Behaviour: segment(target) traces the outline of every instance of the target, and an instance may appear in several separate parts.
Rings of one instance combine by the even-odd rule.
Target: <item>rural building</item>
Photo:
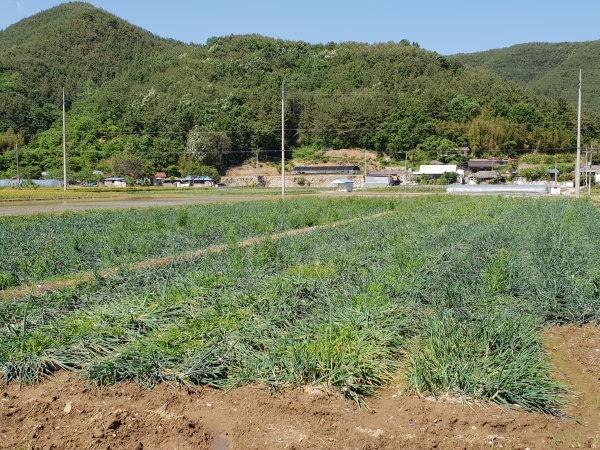
[[[342,178],[331,181],[331,184],[336,184],[338,187],[337,191],[347,192],[351,192],[353,191],[354,183],[353,181],[348,179]]]
[[[488,170],[482,171],[484,170],[474,173],[473,176],[474,178],[483,181],[487,181],[498,178],[498,174],[494,171],[492,170]]]
[[[434,179],[440,178],[444,173],[448,173],[453,172],[458,173],[457,165],[447,165],[441,164],[443,165],[420,165],[419,171],[412,173],[416,176],[422,176],[427,175]]]
[[[580,173],[583,177],[583,175],[591,174],[593,177],[594,183],[600,183],[600,165],[592,165],[590,166],[581,166],[580,169]],[[571,173],[575,174],[575,170]]]
[[[397,171],[374,171],[366,174],[365,179],[365,187],[385,187],[391,185],[394,177],[397,177],[398,173]]]
[[[119,187],[119,188],[128,186],[126,184],[126,183],[122,177],[109,177],[104,179],[104,186],[109,187]]]
[[[293,168],[292,175],[311,174],[348,174],[352,175],[361,173],[360,167],[356,166],[298,166]]]
[[[168,178],[165,172],[156,172],[154,176],[152,178],[152,184],[155,186],[162,186],[163,184],[167,179]]]
[[[476,173],[482,171],[495,171],[493,170],[503,164],[498,160],[490,159],[470,159],[468,162],[468,168],[472,173]]]
[[[470,159],[468,162],[468,169],[473,173],[481,171],[492,171],[502,166],[504,166],[512,162],[518,162],[519,160],[515,158],[488,158],[486,159]]]
[[[202,176],[190,175],[184,178],[183,177],[180,181],[176,181],[175,184],[176,187],[214,187],[214,180],[207,176]]]

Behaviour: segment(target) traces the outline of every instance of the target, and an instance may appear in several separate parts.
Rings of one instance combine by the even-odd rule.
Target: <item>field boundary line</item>
[[[157,267],[178,261],[193,258],[207,254],[218,253],[229,248],[242,247],[249,247],[258,243],[270,240],[278,240],[290,236],[307,233],[318,230],[338,227],[362,220],[372,219],[399,212],[396,210],[377,213],[372,215],[357,217],[327,224],[289,230],[265,236],[250,238],[231,244],[221,244],[197,250],[184,252],[174,255],[158,258],[154,258],[126,265],[126,270],[140,270],[148,268]],[[82,272],[75,274],[64,280],[48,281],[33,285],[26,285],[0,291],[0,300],[22,299],[30,295],[40,295],[50,291],[91,281],[100,278],[107,278],[119,272],[120,268],[115,267],[98,271],[96,275],[92,272]]]

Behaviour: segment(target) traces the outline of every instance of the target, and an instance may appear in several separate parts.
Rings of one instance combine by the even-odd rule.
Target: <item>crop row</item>
[[[91,380],[104,385],[133,380],[144,388],[165,381],[191,386],[201,384],[223,387],[261,381],[273,389],[312,382],[335,388],[356,400],[403,373],[409,389],[425,395],[456,394],[560,415],[566,392],[564,385],[552,378],[538,332],[547,323],[581,323],[599,319],[600,301],[599,245],[594,238],[600,231],[599,213],[590,203],[561,200],[459,198],[407,200],[395,213],[301,235],[266,240],[249,247],[230,246],[225,251],[140,271],[122,271],[112,277],[30,298],[0,304],[0,362],[6,381],[35,382],[56,369],[81,370]]]
[[[149,258],[166,256],[219,244],[230,244],[244,239],[287,230],[331,223],[337,221],[393,210],[401,201],[397,199],[341,199],[302,198],[296,199],[193,206],[115,211],[93,211],[55,215],[10,217],[0,218],[0,289],[58,276],[119,266]]]

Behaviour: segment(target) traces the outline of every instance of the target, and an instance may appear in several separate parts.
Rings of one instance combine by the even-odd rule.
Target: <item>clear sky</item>
[[[443,54],[480,51],[511,46],[518,43],[539,42],[586,41],[600,39],[600,30],[595,24],[595,19],[600,16],[600,0],[371,0],[303,0],[292,2],[288,0],[174,0],[164,1],[142,0],[93,0],[92,4],[162,37],[203,44],[209,37],[253,33],[278,38],[316,43],[355,41],[368,43],[407,40],[420,43],[421,47]],[[4,29],[21,19],[61,3],[56,0],[0,0],[0,29]]]

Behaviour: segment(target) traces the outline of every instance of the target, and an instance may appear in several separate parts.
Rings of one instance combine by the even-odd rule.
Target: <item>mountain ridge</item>
[[[117,159],[128,158],[144,161],[140,172],[176,168],[180,173],[194,164],[223,168],[261,151],[266,161],[280,153],[281,83],[286,86],[286,149],[366,148],[400,158],[423,160],[441,158],[455,148],[467,146],[480,153],[529,149],[573,149],[576,110],[563,101],[550,98],[506,80],[488,70],[473,69],[457,60],[405,43],[360,44],[355,42],[319,44],[284,40],[255,35],[212,37],[204,45],[183,43],[157,36],[84,2],[63,4],[18,23],[0,33],[0,134],[11,128],[25,136],[24,164],[46,171],[60,167],[61,133],[60,113],[62,86],[68,88],[67,125],[72,173],[101,168],[110,171]],[[0,172],[10,175],[14,165],[10,145],[0,149]],[[588,141],[599,134],[594,126],[585,129]]]
[[[500,49],[494,49],[481,52],[450,55],[449,58],[471,67],[490,70],[507,79],[534,90],[539,93],[556,98],[565,98],[572,106],[577,106],[579,69],[583,71],[583,85],[585,97],[585,106],[595,111],[600,111],[600,39],[595,41],[552,43],[526,43]]]

